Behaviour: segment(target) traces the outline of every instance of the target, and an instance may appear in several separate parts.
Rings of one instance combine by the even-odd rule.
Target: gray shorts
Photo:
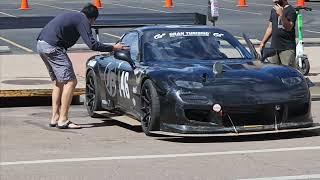
[[[296,68],[295,57],[295,50],[284,50],[277,53],[277,54],[269,58],[269,61],[274,64],[280,64],[294,67],[295,68]]]
[[[69,58],[67,54],[65,49],[58,47],[52,46],[44,41],[38,41],[37,44],[37,50],[39,54],[46,66],[49,72],[52,81],[65,82],[76,79],[76,78],[72,63]]]

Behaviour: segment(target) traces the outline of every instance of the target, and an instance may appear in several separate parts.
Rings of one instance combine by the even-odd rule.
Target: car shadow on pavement
[[[82,126],[82,128],[90,128],[110,126],[116,126],[120,127],[139,133],[143,132],[141,126],[135,125],[131,125],[121,121],[112,118],[118,117],[124,115],[124,113],[120,111],[115,110],[113,111],[109,111],[101,113],[98,113],[93,116],[95,116],[94,119],[96,119],[100,121],[101,122],[95,122],[84,124],[78,124]]]
[[[133,131],[139,133],[143,132],[141,126],[133,126],[129,124],[123,123],[123,122],[111,119],[98,119],[102,121],[100,122],[88,123],[84,124],[84,123],[78,125],[82,126],[83,129],[87,128],[91,128],[102,127],[116,126],[127,129],[131,131]]]
[[[177,137],[159,138],[159,140],[168,141],[168,142],[187,143],[221,143],[236,142],[257,141],[269,141],[287,139],[293,139],[304,138],[309,137],[320,136],[320,131],[318,130],[316,131],[295,132],[290,132],[274,134],[270,134],[250,135],[226,137]]]

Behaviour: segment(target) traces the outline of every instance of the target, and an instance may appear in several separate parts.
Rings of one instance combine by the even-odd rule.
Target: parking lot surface
[[[88,118],[84,106],[72,106],[70,116],[72,121],[80,124],[85,128],[78,130],[60,130],[48,127],[48,122],[50,107],[44,106],[36,107],[1,108],[0,130],[1,134],[0,174],[0,180],[11,179],[160,179],[243,179],[290,176],[299,177],[303,179],[310,179],[310,177],[320,177],[320,132],[310,132],[267,135],[234,137],[196,138],[177,138],[161,136],[157,137],[147,137],[142,131],[138,122],[119,121],[108,115],[98,119]],[[312,111],[315,122],[320,122],[320,101],[314,101]]]

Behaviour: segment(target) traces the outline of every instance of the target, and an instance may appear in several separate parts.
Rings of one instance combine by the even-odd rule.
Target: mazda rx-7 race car
[[[319,125],[314,123],[311,114],[311,98],[309,88],[311,82],[295,69],[289,67],[265,63],[257,60],[253,46],[249,44],[251,52],[229,33],[223,30],[207,26],[191,25],[157,25],[137,28],[123,35],[120,41],[130,46],[130,50],[91,57],[87,62],[86,81],[86,106],[90,116],[95,116],[95,111],[104,110],[112,111],[116,110],[132,116],[141,122],[142,128],[146,135],[161,134],[184,136],[210,136],[270,133],[316,129]]]

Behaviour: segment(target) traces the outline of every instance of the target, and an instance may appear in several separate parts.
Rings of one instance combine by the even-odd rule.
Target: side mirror
[[[134,67],[134,63],[131,58],[130,51],[126,50],[121,50],[123,51],[118,51],[114,52],[114,57],[117,59],[122,60],[127,62],[133,67]]]

